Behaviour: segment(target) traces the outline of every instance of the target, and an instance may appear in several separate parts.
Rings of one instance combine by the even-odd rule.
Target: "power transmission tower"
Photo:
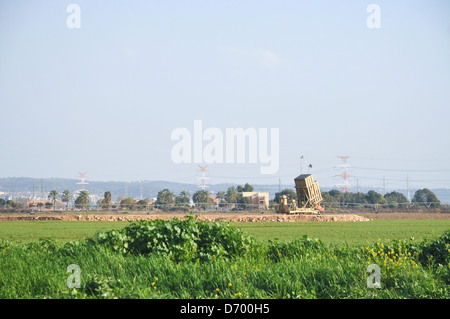
[[[406,181],[407,194],[407,198],[410,203],[411,200],[410,196],[409,181],[409,176],[407,176]]]
[[[342,173],[338,175],[336,175],[334,176],[341,177],[342,177],[342,184],[340,184],[342,187],[342,191],[345,192],[349,192],[349,186],[350,186],[347,179],[351,176],[347,173],[347,169],[351,166],[347,163],[347,158],[348,160],[349,156],[337,156],[342,159],[342,164],[337,166],[342,168]]]
[[[81,189],[83,190],[85,189],[85,185],[89,183],[86,183],[85,180],[86,176],[87,178],[87,172],[82,172],[84,173],[79,172],[79,177],[81,178],[81,182],[80,182],[76,184],[81,184]]]
[[[206,176],[207,168],[207,164],[206,166],[202,166],[198,165],[200,167],[199,171],[201,172],[201,177],[198,179],[201,179],[201,185],[199,187],[203,190],[208,187],[205,182],[206,179],[209,179]]]

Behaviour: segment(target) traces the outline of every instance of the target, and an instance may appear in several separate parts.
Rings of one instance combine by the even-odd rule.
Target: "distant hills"
[[[113,200],[120,196],[139,198],[156,198],[158,192],[166,188],[170,190],[177,195],[184,190],[188,191],[191,195],[200,189],[198,185],[193,184],[161,181],[135,181],[131,182],[117,181],[86,181],[85,189],[91,194],[101,196],[107,191],[112,192]],[[73,193],[81,189],[80,180],[76,179],[56,178],[45,178],[9,177],[7,178],[0,178],[0,198],[5,193],[31,197],[48,192],[52,190],[56,190],[61,193],[68,188]],[[278,185],[259,185],[255,186],[255,191],[268,192],[273,196],[278,190]],[[211,192],[225,191],[232,186],[237,186],[238,184],[225,183],[221,184],[209,185],[208,188]]]
[[[191,195],[200,189],[198,185],[193,184],[162,181],[134,181],[130,182],[118,181],[93,181],[87,180],[85,187],[92,195],[102,196],[106,191],[110,191],[115,201],[119,196],[138,198],[156,198],[158,192],[166,188],[170,190],[177,195],[184,190],[188,191]],[[13,196],[40,197],[52,190],[56,190],[61,193],[68,188],[73,193],[81,189],[80,179],[54,178],[39,178],[17,177],[9,177],[7,178],[0,178],[0,199],[8,195]],[[294,183],[288,185],[268,184],[269,185],[256,184],[252,184],[255,191],[264,192],[269,192],[271,200],[274,197],[276,192],[287,188],[294,189]],[[450,204],[450,189],[429,189],[434,192],[442,204]],[[217,184],[209,185],[208,189],[215,194],[219,191],[226,191],[229,187],[239,185],[230,183]],[[366,193],[373,188],[361,188],[360,191]],[[322,192],[334,189],[329,187],[321,187]],[[397,189],[397,191],[407,195],[405,189]],[[414,194],[415,190],[410,190],[411,198]],[[372,189],[378,192],[382,193],[381,189]],[[244,182],[240,185],[245,185],[245,180]]]

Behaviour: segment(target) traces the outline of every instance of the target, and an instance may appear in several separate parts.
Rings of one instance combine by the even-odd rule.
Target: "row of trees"
[[[48,198],[53,204],[53,208],[56,209],[56,203],[59,198],[62,202],[66,203],[66,209],[67,209],[71,200],[73,199],[74,195],[70,190],[64,190],[63,193],[59,194],[58,190],[53,190],[49,192]],[[80,208],[87,208],[90,206],[90,202],[89,198],[90,194],[87,190],[82,190],[79,194],[75,200],[75,207]]]
[[[351,208],[366,205],[373,205],[378,204],[392,208],[422,207],[437,208],[442,205],[434,193],[428,189],[424,188],[416,191],[410,203],[404,194],[394,191],[383,195],[372,190],[365,193],[360,192],[356,193],[342,192],[338,190],[322,191],[323,203],[331,205],[336,204]],[[109,209],[113,208],[144,209],[153,204],[154,208],[164,209],[191,208],[193,203],[198,208],[206,209],[210,207],[214,200],[209,191],[205,190],[199,190],[192,195],[192,200],[189,192],[185,190],[176,195],[168,189],[164,189],[157,193],[156,203],[152,203],[147,199],[141,200],[137,200],[133,198],[121,198],[118,203],[113,203],[112,198],[112,194],[108,191],[104,193],[104,197],[96,203],[98,208]],[[216,202],[219,207],[225,207],[237,209],[244,209],[251,208],[250,201],[248,197],[243,196],[243,192],[252,192],[255,188],[247,183],[243,186],[230,187],[225,191],[220,191],[215,194]],[[58,199],[65,204],[67,210],[69,207],[69,203],[74,199],[75,195],[69,190],[65,190],[60,194],[57,190],[53,190],[49,193],[48,198],[52,203],[55,210]],[[86,190],[82,190],[75,199],[74,204],[75,208],[86,209],[90,207],[90,193]],[[287,195],[289,199],[297,199],[296,192],[292,189],[285,189],[276,193],[274,198],[271,202],[272,207],[277,205],[281,195]],[[6,201],[0,198],[0,207],[4,207],[17,208],[20,204],[11,200]]]
[[[255,189],[249,184],[247,183],[243,186],[239,185],[235,187],[229,187],[226,192],[222,191],[217,192],[215,196],[216,196],[219,207],[224,207],[232,205],[236,208],[243,207],[247,207],[250,203],[249,198],[243,196],[242,192],[251,192]],[[191,207],[190,193],[186,191],[182,191],[179,195],[176,195],[168,189],[164,189],[158,193],[155,205],[156,208],[164,208],[168,206]],[[213,199],[208,190],[199,190],[193,194],[192,201],[198,208],[207,209],[213,203]]]
[[[213,200],[208,190],[199,190],[192,195],[192,201],[190,193],[185,190],[176,195],[168,189],[164,189],[157,193],[157,198],[155,203],[153,203],[155,208],[160,208],[165,209],[170,206],[175,207],[191,207],[193,202],[196,206],[205,209],[209,208]],[[217,192],[216,196],[220,206],[223,207],[229,204],[241,204],[244,206],[250,203],[249,199],[243,196],[242,192],[251,192],[254,188],[247,183],[243,186],[239,185],[235,187],[229,187],[226,192],[222,191]],[[151,203],[148,199],[141,200],[137,200],[133,198],[127,198],[121,199],[118,204],[112,202],[112,193],[108,191],[104,193],[104,198],[97,203],[97,207],[106,209],[119,207],[131,209],[139,209],[148,208]],[[58,199],[66,204],[66,210],[69,206],[69,204],[74,197],[70,190],[66,190],[60,194],[56,189],[49,192],[48,198],[53,204],[55,210]],[[86,209],[90,207],[89,192],[83,189],[75,199],[74,206],[78,208]]]
[[[168,189],[164,189],[157,193],[157,198],[154,207],[164,209],[171,206],[178,207],[191,207],[191,196],[189,192],[185,190],[176,195]],[[226,192],[222,191],[217,192],[216,196],[220,206],[224,206],[228,204],[241,204],[245,205],[250,203],[249,199],[243,196],[242,192],[249,192],[253,191],[253,187],[248,183],[243,186],[229,187]],[[152,203],[147,199],[141,200],[137,200],[133,198],[127,198],[121,199],[118,204],[112,202],[112,193],[108,191],[104,193],[104,198],[97,203],[97,207],[106,209],[119,207],[132,209],[147,208]],[[192,202],[198,207],[206,209],[214,202],[208,190],[199,190],[192,195]],[[56,189],[49,192],[48,198],[53,204],[53,208],[56,209],[56,204],[58,200],[66,203],[66,210],[74,196],[69,189],[60,194]],[[89,192],[83,189],[76,198],[74,204],[75,208],[81,208],[86,209],[90,207]]]
[[[0,209],[1,207],[6,208],[18,208],[20,205],[21,204],[13,200],[6,200],[2,198],[0,198]]]
[[[66,203],[66,210],[69,206],[69,202],[73,199],[74,195],[69,190],[65,190],[61,195],[56,190],[52,190],[48,195],[48,199],[52,201],[54,210],[56,207],[56,202],[60,199],[61,201]],[[82,190],[75,199],[74,204],[75,208],[88,209],[90,206],[90,193],[86,190]],[[97,207],[107,209],[112,208],[116,208],[119,206],[112,202],[112,195],[110,191],[104,192],[104,198],[98,201]],[[150,204],[149,200],[141,200],[139,201],[132,198],[126,198],[120,201],[119,205],[123,207],[134,207],[138,204],[141,208],[147,206]]]
[[[50,202],[41,201],[34,206],[49,208],[53,205],[53,209],[56,209],[56,204],[59,200],[66,204],[67,209],[74,196],[70,190],[64,190],[61,194],[56,190],[51,190],[47,198]],[[90,202],[89,197],[90,195],[88,191],[84,190],[79,193],[75,200],[75,206],[82,208],[88,208]],[[7,208],[15,208],[26,207],[27,201],[26,202],[22,200],[17,201],[11,200],[7,200],[0,198],[0,207]]]
[[[326,191],[322,192],[323,201],[329,204],[336,203],[340,205],[344,205],[347,207],[360,207],[363,205],[373,205],[378,204],[392,208],[405,208],[413,206],[420,207],[426,207],[437,208],[441,206],[440,201],[434,193],[425,187],[416,191],[411,201],[408,200],[404,194],[394,191],[383,195],[372,190],[365,193],[358,192],[356,193],[343,192],[336,190]],[[286,189],[275,194],[274,202],[277,204],[281,195],[286,195],[291,199],[297,199],[296,193],[290,189]]]

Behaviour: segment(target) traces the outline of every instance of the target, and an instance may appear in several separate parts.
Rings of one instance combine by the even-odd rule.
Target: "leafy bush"
[[[38,242],[34,242],[28,243],[25,245],[27,249],[31,250],[49,252],[54,252],[61,248],[61,244],[52,238],[44,237],[46,238],[40,238]]]
[[[439,264],[443,265],[447,265],[450,261],[450,231],[445,231],[439,238],[432,240],[424,240],[421,244],[419,255],[419,259],[421,263],[425,265],[432,261],[437,267]]]
[[[120,280],[115,280],[109,277],[105,278],[97,276],[95,276],[89,280],[81,287],[81,291],[88,297],[92,297],[102,299],[108,299],[112,298],[115,299],[120,298],[122,294],[120,293],[123,288]]]
[[[79,289],[75,289],[58,291],[55,297],[58,299],[109,299],[138,298],[139,296],[133,292],[133,288],[123,284],[121,280],[103,276],[96,275],[87,280]]]
[[[213,223],[195,220],[192,216],[188,216],[186,220],[180,220],[174,217],[171,221],[158,220],[140,220],[132,223],[120,230],[114,230],[106,232],[97,233],[89,242],[92,244],[99,244],[108,246],[113,250],[128,254],[140,255],[157,254],[166,256],[175,261],[200,260],[205,260],[218,257],[229,257],[240,256],[246,253],[253,246],[254,242],[253,238],[245,234],[239,229],[224,223]]]
[[[179,206],[158,206],[156,207],[162,211],[167,212],[176,212],[187,213],[191,210],[190,209],[189,207]]]

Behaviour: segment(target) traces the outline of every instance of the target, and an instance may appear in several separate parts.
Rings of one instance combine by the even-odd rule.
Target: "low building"
[[[210,202],[210,207],[213,208],[217,209],[219,206],[219,202],[220,202],[218,198],[216,197],[218,196],[213,195],[211,196],[209,196]]]
[[[250,204],[254,207],[258,209],[268,209],[269,205],[269,193],[267,192],[242,192],[243,197],[248,197],[250,200]]]
[[[33,207],[40,208],[53,208],[53,204],[51,201],[45,200],[27,200],[26,205],[29,208],[35,208]]]

